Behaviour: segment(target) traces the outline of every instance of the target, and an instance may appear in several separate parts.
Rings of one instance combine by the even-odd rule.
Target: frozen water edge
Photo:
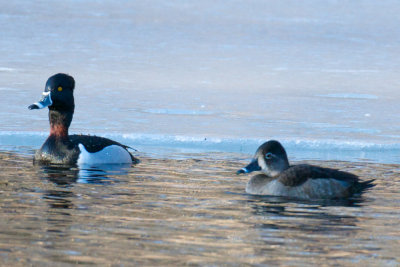
[[[258,146],[268,140],[253,138],[224,138],[174,135],[148,134],[97,134],[100,136],[110,138],[137,149],[142,153],[151,153],[159,157],[167,157],[171,154],[176,153],[201,153],[214,152],[229,153],[237,153],[252,156],[256,150]],[[301,160],[338,160],[354,162],[363,161],[367,161],[379,163],[400,163],[400,144],[396,143],[389,143],[383,144],[364,141],[351,141],[327,139],[319,140],[283,138],[279,140],[287,150],[290,159]],[[4,131],[0,133],[0,148],[4,150],[14,150],[18,151],[20,147],[26,147],[34,149],[38,149],[47,137],[47,133],[43,132],[22,132]]]

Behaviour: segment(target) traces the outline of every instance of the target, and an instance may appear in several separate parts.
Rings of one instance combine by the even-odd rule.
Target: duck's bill
[[[41,100],[33,104],[28,107],[30,110],[37,109],[41,109],[52,105],[51,95],[50,92],[43,92]]]
[[[248,173],[255,171],[257,171],[261,170],[261,167],[259,165],[257,160],[255,159],[253,159],[250,164],[243,168],[237,171],[237,174]]]

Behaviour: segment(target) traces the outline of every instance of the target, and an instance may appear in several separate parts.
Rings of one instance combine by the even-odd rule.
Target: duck
[[[69,128],[72,121],[75,107],[74,98],[75,81],[73,77],[67,74],[59,73],[48,78],[42,97],[39,101],[29,106],[29,110],[42,109],[48,107],[49,113],[50,132],[48,137],[40,149],[35,152],[34,159],[34,163],[45,164],[77,165],[94,164],[135,164],[140,161],[127,150],[132,148],[110,139],[97,136],[77,134],[69,135]]]
[[[355,194],[361,193],[367,189],[374,186],[373,180],[361,181],[357,175],[351,173],[329,168],[321,167],[307,164],[289,165],[289,162],[286,151],[280,142],[275,140],[271,140],[264,143],[259,147],[250,163],[245,167],[237,171],[237,174],[250,173],[254,171],[261,171],[251,178],[246,185],[246,193],[254,195],[260,195],[279,196],[291,198],[308,199],[339,199],[351,197]]]

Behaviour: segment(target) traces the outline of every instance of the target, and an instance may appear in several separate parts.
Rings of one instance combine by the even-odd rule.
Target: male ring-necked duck
[[[30,109],[40,109],[48,107],[49,109],[50,135],[42,146],[35,154],[34,161],[39,163],[46,164],[80,165],[83,164],[125,164],[138,163],[138,160],[127,150],[129,147],[112,140],[103,137],[84,135],[69,135],[68,130],[72,120],[75,106],[73,93],[75,86],[75,82],[72,76],[60,73],[50,77],[46,83],[42,99],[28,107]]]
[[[261,171],[262,173],[256,175],[251,178],[246,187],[246,192],[250,194],[261,195],[283,196],[306,199],[327,199],[344,198],[349,197],[356,193],[360,193],[366,189],[374,186],[373,180],[360,182],[358,176],[347,172],[305,164],[290,166],[285,149],[278,141],[272,140],[261,145],[258,149],[253,159],[249,165],[237,171],[237,174],[245,173],[249,173],[253,171]]]

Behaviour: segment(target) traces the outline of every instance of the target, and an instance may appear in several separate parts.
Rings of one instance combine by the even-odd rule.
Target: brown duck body
[[[253,160],[248,166],[238,171],[238,173],[248,173],[254,171],[261,171],[261,173],[254,176],[250,179],[246,187],[246,192],[250,194],[263,195],[282,196],[306,199],[323,199],[346,198],[351,196],[356,193],[360,193],[373,186],[372,180],[361,182],[358,176],[350,173],[334,169],[326,168],[305,164],[290,166],[287,157],[286,152],[281,144],[276,141],[272,140],[265,143],[259,147]]]
[[[360,193],[364,190],[372,186],[372,180],[364,182],[360,182],[358,177],[353,174],[333,169],[303,164],[305,165],[295,165],[290,167],[275,177],[269,177],[263,173],[253,176],[249,181],[246,187],[246,192],[250,194],[282,196],[309,199],[322,199],[345,198],[349,197],[356,193]]]

